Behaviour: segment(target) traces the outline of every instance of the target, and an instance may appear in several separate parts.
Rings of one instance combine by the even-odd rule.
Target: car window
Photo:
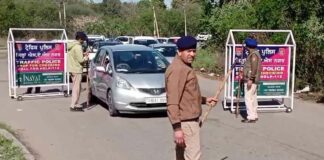
[[[164,43],[168,41],[165,39],[158,39],[159,43]]]
[[[105,60],[106,56],[106,51],[103,49],[101,49],[97,54],[94,60],[94,63],[98,66],[103,65],[103,61]]]
[[[154,49],[160,52],[163,56],[168,57],[174,57],[176,55],[177,51],[177,47],[175,46],[161,46],[159,47],[154,47]]]
[[[93,49],[97,49],[98,51],[98,43],[96,43],[93,45]]]
[[[151,44],[155,44],[159,43],[155,40],[149,40],[142,39],[138,40],[134,40],[134,44],[136,44],[148,46]]]
[[[172,38],[168,39],[168,43],[174,43],[175,44],[176,43],[176,39],[170,39]]]
[[[161,54],[156,51],[117,51],[113,52],[114,67],[116,71],[116,72],[129,73],[164,73],[169,63]]]
[[[123,42],[128,42],[130,40],[126,37],[118,37],[117,39]]]

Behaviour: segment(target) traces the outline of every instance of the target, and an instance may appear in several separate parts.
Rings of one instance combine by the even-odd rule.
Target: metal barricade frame
[[[243,44],[237,43],[235,39],[234,33],[287,33],[286,41],[281,44],[259,44],[258,47],[285,47],[289,49],[288,68],[288,73],[286,83],[287,90],[285,95],[270,95],[258,96],[258,100],[259,106],[258,110],[269,111],[282,111],[291,112],[294,107],[294,96],[295,74],[296,48],[295,40],[291,30],[257,30],[237,29],[233,29],[229,31],[226,43],[225,50],[225,74],[230,67],[235,61],[235,52],[236,47],[242,47]],[[235,89],[235,84],[234,86],[235,78],[235,72],[232,72],[231,76],[227,81],[225,85],[223,104],[223,109],[229,109],[233,113],[236,108],[236,103],[239,103],[239,106],[242,106],[241,102],[243,98],[237,99],[235,93],[234,95]],[[289,99],[290,105],[285,104],[284,99]],[[243,108],[239,107],[240,110],[245,109]],[[239,102],[233,102],[237,100]]]
[[[68,97],[70,93],[69,78],[67,67],[67,55],[66,46],[68,38],[65,29],[45,28],[10,28],[8,34],[7,44],[8,54],[8,71],[9,91],[9,95],[12,99],[16,99],[19,101],[23,100],[23,98],[40,97],[55,96],[59,96],[63,95],[64,97]],[[25,85],[16,85],[20,82],[16,78],[17,74],[16,55],[17,54],[15,46],[17,44],[25,44],[23,43],[44,44],[54,44],[63,45],[63,60],[64,58],[63,67],[63,77],[62,83],[45,84]],[[16,31],[29,31],[37,33],[37,31],[48,32],[58,32],[60,35],[60,37],[54,41],[36,40],[31,42],[26,40],[21,40],[17,41],[15,38],[14,33],[12,33]],[[21,88],[27,88],[29,87],[61,87],[61,90],[58,92],[41,93],[31,94],[20,94],[16,91]],[[43,72],[36,72],[41,73]]]

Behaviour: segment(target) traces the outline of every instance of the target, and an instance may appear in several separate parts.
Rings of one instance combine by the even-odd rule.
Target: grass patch
[[[312,101],[318,103],[324,103],[324,94],[319,92],[310,92],[306,93],[295,93],[295,97],[300,98],[307,101]]]
[[[13,144],[13,140],[6,139],[5,137],[0,134],[0,160],[25,160],[24,153],[23,155],[22,149],[17,146]],[[8,131],[13,134],[15,134],[14,133],[10,127],[2,123],[0,123],[0,128]]]
[[[214,73],[221,74],[223,73],[224,59],[225,56],[213,49],[209,48],[205,48],[207,49],[199,49],[197,52],[196,58],[194,62],[193,63],[193,67],[197,70],[201,70],[199,69],[204,68],[205,72],[210,72]]]

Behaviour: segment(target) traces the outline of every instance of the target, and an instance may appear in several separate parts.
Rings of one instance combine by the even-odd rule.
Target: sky
[[[172,0],[164,0],[164,2],[167,6],[169,9],[171,6],[171,4]],[[140,0],[121,0],[121,2],[137,2]],[[92,0],[95,2],[102,2],[102,0]]]

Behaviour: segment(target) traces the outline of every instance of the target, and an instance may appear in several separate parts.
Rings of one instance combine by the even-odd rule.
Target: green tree
[[[23,27],[23,26],[28,24],[28,20],[29,18],[25,16],[24,10],[21,8],[11,0],[1,0],[0,3],[0,34],[3,35],[7,35],[9,28],[19,27]]]
[[[120,12],[122,5],[121,1],[119,0],[103,0],[102,5],[101,3],[101,8],[106,16],[121,16]]]

